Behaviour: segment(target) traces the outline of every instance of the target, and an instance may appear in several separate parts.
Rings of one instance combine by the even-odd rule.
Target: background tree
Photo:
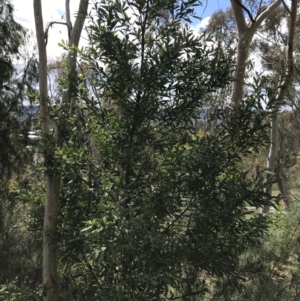
[[[279,17],[278,10],[281,1],[273,1],[268,7],[266,3],[261,2],[258,4],[255,2],[244,3],[239,1],[231,1],[232,7],[232,13],[235,19],[236,28],[239,36],[237,44],[236,54],[236,63],[235,80],[233,84],[232,101],[239,104],[242,101],[246,77],[245,74],[250,47],[253,49],[257,42],[253,38],[255,33],[261,33],[266,29],[258,28],[265,19],[267,26],[272,23],[272,19],[276,15],[277,25],[285,21],[282,14]],[[289,192],[287,186],[284,173],[282,169],[277,167],[279,142],[278,137],[278,118],[277,114],[283,102],[283,97],[287,96],[287,87],[291,82],[292,73],[287,74],[285,69],[283,82],[278,81],[277,87],[272,95],[268,93],[270,107],[273,111],[273,117],[271,118],[270,147],[267,163],[269,187],[268,190],[271,196],[272,192],[272,186],[274,175],[277,175],[278,183],[282,194],[287,204],[290,202]],[[234,30],[234,26],[228,24],[232,24],[232,17],[229,10],[226,14],[220,13],[213,17],[208,30],[212,30],[217,29],[219,33],[221,29],[220,24],[224,24],[224,22],[217,22],[218,19],[227,20],[225,23],[230,32]],[[266,213],[270,210],[266,206],[263,211]],[[270,81],[264,83],[268,86],[272,85]],[[275,87],[269,87],[265,90],[270,91]],[[267,40],[263,40],[264,45],[268,44]],[[250,85],[248,89],[252,90],[250,82],[246,84]],[[247,25],[245,14],[249,19]],[[268,52],[268,56],[271,57],[271,52]],[[286,57],[285,65],[288,62]]]
[[[241,102],[243,98],[244,90],[244,84],[246,68],[246,62],[249,57],[249,48],[252,41],[254,35],[259,27],[267,18],[273,14],[276,9],[280,6],[281,2],[280,0],[273,0],[269,6],[262,6],[265,4],[262,0],[256,9],[256,17],[243,3],[243,1],[237,0],[231,0],[231,5],[237,28],[238,36],[238,41],[236,53],[236,68],[234,76],[235,80],[233,84],[232,98],[232,102],[237,104]],[[247,22],[245,13],[250,20]]]
[[[25,223],[19,220],[24,220],[25,210],[11,187],[17,187],[19,182],[23,182],[23,174],[27,172],[28,166],[32,160],[32,153],[26,147],[29,143],[28,134],[33,118],[30,108],[31,97],[36,81],[36,61],[34,57],[30,58],[23,55],[22,48],[29,34],[13,17],[13,7],[10,1],[0,0],[0,7],[0,262],[0,286],[5,285],[14,281],[16,286],[25,287],[29,290],[37,287],[40,270],[39,265],[39,249],[36,242],[36,236],[27,232]]]

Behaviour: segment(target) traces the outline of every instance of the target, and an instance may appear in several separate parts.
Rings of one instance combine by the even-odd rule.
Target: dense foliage
[[[264,167],[255,166],[268,142],[268,120],[273,104],[264,107],[266,78],[256,78],[241,105],[231,107],[227,102],[230,96],[234,66],[231,49],[223,47],[223,42],[233,38],[231,34],[220,43],[215,43],[216,35],[195,32],[189,25],[194,9],[200,2],[196,0],[179,1],[169,0],[95,1],[88,22],[88,48],[80,50],[72,48],[80,53],[78,73],[70,94],[77,102],[71,115],[50,98],[49,107],[53,132],[39,143],[37,151],[52,154],[51,161],[52,165],[30,160],[25,156],[28,143],[26,131],[30,126],[30,120],[20,124],[18,109],[25,95],[26,100],[36,97],[31,84],[34,79],[35,64],[33,59],[25,68],[20,80],[14,77],[13,61],[22,43],[23,29],[13,21],[11,4],[1,1],[6,26],[14,26],[13,34],[2,41],[7,43],[6,53],[9,75],[3,71],[1,89],[0,118],[0,152],[1,182],[5,183],[0,199],[0,300],[41,300],[44,291],[41,283],[42,265],[42,246],[45,184],[43,179],[45,173],[55,174],[60,180],[58,224],[56,233],[60,300],[111,300],[115,301],[166,300],[227,300],[296,300],[299,284],[298,241],[299,229],[297,203],[285,215],[283,210],[271,216],[258,213],[263,205],[275,206],[278,199],[267,194]],[[69,87],[68,66],[66,62],[59,71],[60,96]],[[57,126],[64,143],[54,143]],[[12,136],[11,124],[17,125]],[[16,169],[11,161],[19,162]]]
[[[192,300],[206,291],[205,274],[234,279],[238,270],[239,256],[243,251],[258,245],[267,225],[266,216],[252,215],[247,206],[258,207],[271,200],[263,191],[263,180],[260,174],[251,179],[237,168],[242,156],[253,154],[264,138],[265,126],[262,122],[266,115],[255,101],[249,98],[244,107],[235,109],[225,115],[220,111],[217,117],[223,120],[211,135],[198,133],[192,122],[205,110],[207,96],[229,84],[230,59],[222,49],[211,46],[209,36],[199,36],[181,22],[188,17],[195,2],[187,2],[184,7],[169,1],[162,1],[154,5],[147,1],[138,1],[129,3],[102,1],[94,7],[94,19],[89,29],[90,46],[82,58],[92,73],[95,94],[91,97],[83,81],[77,88],[83,103],[78,107],[78,115],[69,120],[72,131],[66,147],[58,150],[62,187],[61,219],[59,230],[62,262],[67,264],[65,275],[76,274],[80,281],[70,280],[75,293],[82,292],[84,297],[94,300],[152,300],[179,299]],[[161,11],[169,11],[171,18],[161,23]],[[262,114],[251,114],[256,105]],[[133,13],[132,19],[127,16],[128,11]]]
[[[23,203],[19,202],[18,197],[18,193],[13,189],[20,178],[23,184],[24,177],[22,173],[29,171],[25,164],[31,162],[31,155],[26,147],[29,143],[27,133],[29,129],[31,121],[30,113],[24,116],[23,101],[28,99],[28,92],[33,90],[32,85],[34,81],[36,69],[31,59],[21,72],[17,70],[16,65],[18,61],[26,33],[20,24],[16,23],[13,17],[13,8],[11,3],[5,0],[1,0],[0,3],[0,263],[0,284],[5,284],[14,283],[18,291],[21,286],[25,286],[28,289],[33,289],[39,280],[41,257],[40,251],[41,247],[38,234],[32,234],[26,231],[25,225],[22,221],[26,216],[26,211]],[[0,300],[8,300],[6,295],[4,299],[1,295]],[[24,182],[27,187],[28,178]],[[24,270],[28,271],[26,273],[20,272]]]

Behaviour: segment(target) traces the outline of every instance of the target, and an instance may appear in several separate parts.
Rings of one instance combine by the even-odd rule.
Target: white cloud
[[[14,7],[14,12],[15,20],[21,24],[24,27],[35,32],[34,14],[33,7],[33,0],[12,0]],[[49,58],[55,59],[55,57],[59,57],[64,51],[58,44],[61,40],[67,40],[68,36],[66,26],[60,25],[54,25],[49,31],[49,35],[48,39],[47,50]],[[47,23],[53,21],[63,21],[64,17],[65,9],[65,1],[61,0],[42,0],[42,7],[43,13],[44,27],[46,27]],[[74,16],[79,6],[79,0],[71,0],[70,3],[70,7],[72,22],[75,18]]]
[[[206,17],[199,22],[196,26],[196,27],[198,30],[202,30],[206,28],[208,25],[211,18],[209,15],[208,17]]]

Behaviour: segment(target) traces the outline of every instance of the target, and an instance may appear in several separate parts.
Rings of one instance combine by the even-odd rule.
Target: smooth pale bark
[[[58,286],[57,263],[57,258],[56,254],[57,244],[56,238],[57,222],[58,213],[59,195],[59,191],[60,187],[59,179],[54,175],[48,174],[50,175],[46,175],[46,194],[45,209],[44,222],[43,245],[43,301],[54,301],[58,300]]]
[[[234,76],[235,80],[233,84],[232,99],[233,104],[239,104],[242,102],[244,93],[244,87],[246,68],[246,62],[249,56],[249,48],[252,41],[253,37],[257,30],[264,20],[273,14],[276,9],[280,6],[282,0],[277,0],[272,2],[268,7],[268,8],[258,15],[254,23],[253,22],[248,26],[244,15],[245,11],[240,4],[244,2],[241,0],[231,0],[231,4],[238,32],[238,43],[237,47],[236,68]]]
[[[75,49],[69,51],[67,61],[68,59],[69,74],[69,78],[68,82],[69,86],[68,91],[63,93],[62,104],[63,109],[66,114],[68,110],[71,115],[73,114],[73,110],[75,105],[75,98],[72,94],[75,88],[74,86],[76,82],[77,72],[76,68],[77,58],[77,53],[76,48],[78,48],[80,39],[84,24],[87,14],[89,2],[88,0],[81,0],[79,6],[77,16],[75,21],[74,26],[71,31],[71,34],[69,42],[69,47],[75,47]],[[70,12],[66,13],[67,17],[67,24],[71,24],[70,16]],[[66,2],[66,9],[69,9],[68,0]]]
[[[248,58],[249,54],[249,48],[252,37],[246,37],[246,33],[242,38],[240,38],[238,42],[237,49],[236,66],[234,78],[235,80],[233,84],[232,99],[233,104],[238,104],[242,102],[244,91],[244,84],[246,68],[246,62]]]
[[[264,20],[273,14],[275,10],[279,7],[282,1],[280,0],[275,0],[261,13],[254,19],[251,15],[251,23],[247,24],[245,16],[246,12],[242,6],[244,1],[240,0],[231,0],[231,4],[234,16],[238,31],[239,38],[237,47],[236,68],[234,76],[235,80],[233,84],[232,99],[233,104],[237,105],[242,103],[244,94],[244,89],[246,70],[246,64],[249,54],[249,48],[253,39],[253,37],[257,30]],[[271,181],[275,171],[276,162],[278,157],[278,116],[277,116],[282,100],[283,100],[286,83],[280,88],[278,99],[276,105],[273,110],[273,115],[271,121],[270,144],[270,148],[267,163],[267,168],[269,171],[267,178],[268,183],[266,191],[271,195],[273,184]],[[286,183],[283,183],[284,177],[277,177],[281,181],[278,186],[281,187],[281,193],[284,193],[285,200],[289,200],[289,195]],[[265,213],[269,212],[269,206],[265,206],[262,211]],[[247,12],[249,16],[251,12]]]
[[[278,143],[279,143],[278,138],[278,116],[277,112],[273,112],[274,116],[271,118],[270,125],[270,145],[268,157],[267,162],[267,168],[268,172],[267,177],[267,183],[266,192],[270,195],[272,195],[273,180],[274,178],[276,161],[278,157],[278,152],[279,148]],[[264,213],[268,213],[270,209],[270,206],[264,206],[262,212]]]
[[[72,26],[70,12],[70,0],[66,0],[65,5],[66,21],[66,23],[68,28],[68,32],[69,42],[71,38],[71,36]]]
[[[56,236],[59,199],[59,195],[60,189],[59,180],[52,169],[53,167],[53,156],[50,154],[45,154],[45,165],[47,169],[45,178],[46,184],[45,212],[44,217],[43,248],[43,301],[58,301],[58,287],[57,264],[56,251],[57,247]],[[48,109],[47,55],[46,44],[46,39],[48,35],[49,25],[45,33],[43,21],[41,0],[33,0],[36,32],[39,55],[39,92],[42,132],[46,140],[50,135],[51,131],[50,124],[50,119]],[[88,7],[88,0],[81,0],[76,20],[73,29],[70,18],[69,0],[66,0],[66,16],[69,35],[69,44],[78,47],[79,41],[86,16]],[[71,75],[76,73],[76,64],[77,52],[70,51],[68,55],[68,62]],[[69,99],[64,96],[66,101],[62,100],[62,105],[66,105]],[[58,142],[63,143],[63,139]]]
[[[38,46],[39,60],[39,94],[40,110],[42,118],[41,123],[43,133],[49,135],[50,133],[50,120],[48,110],[48,90],[47,67],[47,53],[45,41],[45,35],[43,22],[41,0],[34,0],[34,11],[36,34],[37,42]]]
[[[57,282],[56,241],[55,237],[56,233],[58,206],[59,188],[59,181],[52,172],[49,171],[49,165],[51,165],[51,155],[47,154],[45,157],[45,163],[47,170],[45,178],[46,184],[45,210],[44,217],[43,242],[43,297],[44,301],[55,301],[58,299]],[[47,64],[47,56],[45,36],[42,13],[41,0],[34,0],[34,14],[39,57],[39,96],[42,132],[46,140],[50,135],[50,119],[48,111],[48,99]]]
[[[273,116],[271,120],[271,140],[270,147],[267,164],[267,168],[271,175],[274,174],[277,162],[279,146],[278,145],[279,141],[278,136],[279,136],[278,121],[278,113],[281,106],[283,102],[286,92],[289,87],[291,83],[294,71],[294,67],[293,52],[295,31],[297,14],[297,6],[298,0],[292,0],[291,2],[290,19],[288,31],[288,38],[286,50],[286,72],[281,84],[278,90],[278,95],[275,101],[276,101],[273,111]],[[272,191],[273,185],[272,181],[269,181],[267,191],[272,196]],[[268,213],[270,208],[266,205],[263,209],[263,213]],[[285,196],[286,199],[289,196]]]

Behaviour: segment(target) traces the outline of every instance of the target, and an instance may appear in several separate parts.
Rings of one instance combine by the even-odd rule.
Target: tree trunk
[[[286,71],[281,84],[278,90],[278,95],[275,103],[274,114],[271,119],[271,134],[270,149],[268,158],[267,163],[267,169],[271,172],[275,172],[276,161],[278,160],[278,156],[279,142],[278,137],[279,133],[278,128],[278,114],[280,107],[282,104],[287,90],[291,83],[293,75],[294,68],[293,55],[294,39],[296,22],[297,12],[297,4],[298,0],[292,0],[291,2],[290,19],[288,31],[288,39],[286,51]],[[267,189],[267,191],[271,196],[272,190],[273,182],[269,182]],[[263,209],[263,213],[268,213],[270,208],[266,205]]]
[[[74,94],[77,76],[76,64],[77,62],[77,53],[76,49],[79,45],[79,42],[83,27],[87,15],[89,0],[81,0],[80,2],[76,20],[72,29],[69,41],[69,47],[75,47],[73,50],[69,51],[67,60],[69,69],[68,82],[69,86],[68,91],[64,92],[62,102],[63,109],[69,108],[69,114],[72,115],[73,113],[74,107],[76,103],[76,97],[74,97]],[[66,9],[68,9],[68,0],[67,0],[66,5]],[[69,17],[68,17],[67,22],[71,24]],[[66,15],[70,16],[70,12]]]
[[[43,297],[44,301],[55,301],[58,299],[57,286],[57,274],[56,251],[56,231],[58,207],[59,187],[59,181],[51,169],[53,155],[46,153],[45,158],[46,174],[45,178],[46,184],[46,191],[43,236]],[[42,131],[46,144],[50,134],[50,121],[48,109],[48,94],[47,71],[47,55],[43,22],[41,0],[34,0],[34,12],[36,32],[39,56],[39,97],[42,127]]]
[[[243,4],[243,0],[231,0],[231,4],[238,31],[239,37],[236,62],[235,80],[233,84],[232,100],[233,104],[239,104],[242,102],[244,91],[244,86],[246,67],[246,61],[248,58],[249,47],[252,41],[252,39],[258,28],[264,20],[273,14],[275,10],[279,7],[282,1],[280,0],[275,0],[254,19],[250,12]],[[292,76],[293,56],[293,44],[295,24],[296,10],[297,9],[296,4],[297,0],[292,1],[291,20],[289,30],[289,39],[287,55],[287,69],[286,76],[279,90],[272,118],[271,117],[270,148],[267,163],[267,168],[269,172],[267,176],[267,186],[266,190],[270,195],[272,194],[273,180],[273,176],[275,172],[276,163],[278,155],[278,119],[277,115],[287,87]],[[251,22],[250,26],[248,26],[245,17],[246,12]],[[263,213],[268,213],[270,208],[266,205],[263,209]]]
[[[246,62],[248,58],[249,54],[249,47],[252,41],[254,35],[259,27],[265,19],[272,15],[277,8],[281,5],[281,0],[277,0],[273,1],[270,5],[257,16],[255,21],[249,10],[247,13],[252,23],[251,22],[249,26],[245,18],[245,8],[242,0],[231,0],[231,5],[235,20],[238,32],[239,37],[237,49],[236,65],[236,69],[234,77],[235,80],[233,84],[232,99],[233,104],[239,104],[242,102],[244,91],[244,86],[246,67]]]
[[[278,155],[278,133],[279,135],[278,128],[278,117],[277,112],[273,112],[273,116],[271,120],[270,137],[270,146],[268,158],[267,163],[267,168],[268,172],[267,177],[267,185],[266,192],[270,195],[272,195],[273,181],[275,173],[275,167],[277,162],[276,162]],[[270,206],[264,206],[262,212],[264,213],[268,213],[270,209]]]
[[[234,76],[235,80],[233,84],[232,99],[233,104],[238,104],[242,102],[244,91],[244,84],[246,69],[246,62],[248,58],[249,52],[249,46],[252,39],[252,37],[247,37],[247,34],[244,34],[242,38],[241,36],[238,42],[237,49],[236,67],[235,74]]]
[[[279,189],[285,203],[285,207],[288,208],[290,207],[292,201],[291,200],[291,196],[288,185],[286,176],[283,169],[280,166],[279,169],[277,173],[277,181]]]
[[[44,301],[54,301],[58,300],[58,286],[57,265],[56,250],[57,246],[56,235],[57,221],[58,211],[59,189],[59,179],[53,175],[46,175],[46,197],[45,208],[44,223],[43,246],[43,295]]]
[[[53,160],[54,156],[51,152],[47,152],[45,155],[46,177],[45,175],[46,187],[45,209],[44,220],[43,247],[43,301],[58,301],[58,285],[57,266],[56,251],[57,247],[56,236],[60,184],[53,168],[54,164]],[[50,121],[48,109],[49,102],[48,97],[47,66],[47,55],[42,10],[41,0],[33,0],[36,32],[39,55],[39,97],[42,128],[42,132],[45,139],[46,143],[50,142],[49,138],[51,133],[50,126]],[[69,32],[70,45],[78,46],[84,22],[87,14],[88,4],[88,0],[81,0],[75,24],[73,29],[70,21],[69,0],[66,0],[67,18],[67,24]],[[76,64],[77,52],[70,51],[68,55],[68,62],[70,70],[70,74],[75,74],[76,70]],[[65,101],[61,101],[63,106],[71,105],[68,102],[69,97],[65,97]],[[75,82],[69,83],[69,86]],[[68,91],[68,95],[72,92]]]

